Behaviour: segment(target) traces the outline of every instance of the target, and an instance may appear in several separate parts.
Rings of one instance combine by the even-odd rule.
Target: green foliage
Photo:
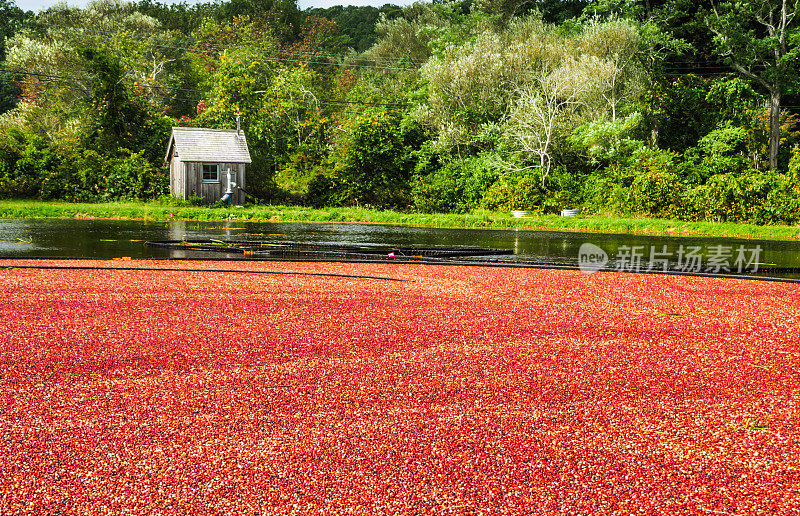
[[[12,130],[6,132],[0,144],[0,189],[5,197],[94,201],[125,199],[152,199],[167,194],[169,190],[169,179],[167,170],[162,167],[156,168],[144,157],[142,152],[134,153],[124,149],[116,149],[113,156],[109,157],[94,150],[87,149],[77,153],[68,153],[53,147],[42,137]]]
[[[712,81],[705,99],[716,111],[720,119],[729,121],[738,126],[746,126],[751,120],[753,111],[757,106],[760,97],[747,82],[740,78],[724,78]]]
[[[697,145],[698,141],[715,127],[718,121],[714,108],[708,100],[708,81],[696,75],[688,74],[675,79],[670,83],[656,83],[651,91],[646,96],[646,102],[655,134],[655,143],[660,147],[678,152],[682,152]]]
[[[123,80],[124,72],[120,58],[106,49],[86,49],[83,53],[86,60],[87,70],[97,78],[90,108],[92,121],[86,147],[99,149],[106,154],[111,155],[121,148],[142,149],[154,163],[162,157],[161,150],[169,132],[169,122],[163,117],[149,111],[147,104],[138,96],[131,93],[125,85]]]
[[[740,221],[758,224],[768,224],[782,222],[795,223],[800,215],[800,193],[797,188],[797,183],[787,176],[779,173],[750,170],[742,174],[721,174],[713,176],[703,185],[693,188],[687,195],[696,218],[711,221]]]
[[[29,12],[24,12],[10,0],[2,0],[0,3],[0,62],[4,61],[6,57],[6,41],[12,38],[33,15]],[[13,82],[14,75],[4,71],[0,71],[0,114],[12,109],[16,104],[21,91],[17,85]]]
[[[168,169],[164,167],[155,167],[139,153],[134,153],[125,149],[120,149],[115,153],[117,157],[108,158],[92,150],[86,150],[81,154],[72,158],[75,175],[72,180],[70,193],[63,198],[85,201],[100,201],[146,199],[156,199],[169,193],[169,182]]]
[[[770,115],[768,111],[764,109],[749,111],[744,126],[747,130],[748,140],[747,144],[748,150],[748,156],[752,158],[755,168],[768,168],[768,160],[770,140],[771,124]],[[781,169],[785,169],[784,165],[789,163],[793,150],[800,145],[800,116],[790,113],[788,109],[781,112],[779,119],[780,123],[779,128],[780,139],[778,153],[778,161]]]
[[[415,175],[412,184],[412,194],[416,209],[424,213],[451,212],[465,213],[478,208],[486,192],[495,182],[501,173],[496,167],[491,156],[487,155],[468,159],[468,160],[453,160],[442,167],[428,173]]]
[[[800,184],[800,148],[796,148],[793,152],[789,163],[787,176],[791,178],[795,183]]]
[[[232,129],[239,112],[253,161],[247,168],[247,193],[269,202],[388,207],[424,212],[526,209],[549,213],[576,206],[598,212],[767,223],[797,220],[800,157],[789,155],[800,141],[798,120],[784,112],[780,120],[778,152],[768,146],[774,128],[764,109],[764,93],[779,85],[783,94],[797,88],[797,20],[792,18],[785,51],[774,64],[774,41],[761,35],[771,4],[747,1],[732,15],[731,2],[720,2],[720,16],[737,35],[729,41],[701,6],[686,0],[643,2],[636,0],[487,0],[417,3],[404,7],[336,7],[300,12],[293,0],[246,0],[169,5],[147,0],[134,4],[100,0],[83,9],[55,6],[34,17],[0,0],[0,36],[6,36],[4,71],[0,75],[0,151],[0,196],[92,201],[155,198],[168,192],[168,178],[161,162],[171,125]],[[716,45],[733,51],[731,65],[743,54],[753,57],[752,75],[703,77],[684,72],[725,71],[722,55],[714,55],[711,29],[716,31]],[[763,172],[769,156],[776,155],[786,175]]]
[[[60,164],[60,157],[50,149],[43,138],[33,135],[25,135],[16,131],[11,131],[3,145],[3,174],[0,178],[0,191],[4,197],[12,198],[16,197],[25,198],[39,197],[43,185],[46,190],[58,189],[57,181],[53,174]]]
[[[322,208],[326,206],[336,206],[342,204],[342,197],[339,193],[340,185],[335,178],[330,177],[324,174],[317,174],[308,182],[306,194],[303,198],[304,203],[315,208]]]
[[[169,192],[169,180],[167,168],[154,168],[141,154],[124,150],[121,157],[111,160],[108,165],[109,171],[106,182],[106,190],[101,197],[112,200],[157,198]]]
[[[369,49],[376,41],[376,26],[382,15],[388,20],[396,18],[402,10],[398,7],[388,3],[381,7],[348,5],[344,6],[339,5],[326,8],[312,8],[307,10],[307,14],[326,18],[335,22],[339,27],[342,33],[348,37],[348,46],[358,52],[363,52]]]
[[[577,127],[569,138],[569,142],[579,150],[589,157],[591,164],[625,163],[635,152],[645,149],[644,142],[635,138],[643,120],[643,116],[637,111],[627,117],[612,121],[602,118]]]
[[[736,127],[728,123],[718,129],[714,130],[704,137],[698,142],[698,148],[705,154],[711,156],[732,156],[738,154],[740,155],[745,153],[747,148],[747,133],[745,129],[741,127]]]
[[[741,127],[736,127],[728,122],[701,138],[696,148],[690,149],[685,153],[682,166],[686,179],[693,184],[701,184],[714,175],[723,174],[742,174],[750,167],[751,163],[747,156],[748,142],[747,130]]]
[[[759,0],[740,0],[736,1],[720,1],[705,19],[714,34],[714,43],[730,65],[743,77],[752,81],[768,93],[770,104],[769,167],[773,171],[779,169],[780,125],[780,114],[782,98],[787,92],[797,89],[800,73],[797,65],[800,58],[800,25],[796,17],[799,2],[766,2]]]
[[[405,207],[412,203],[409,181],[414,164],[411,159],[411,150],[418,144],[421,136],[420,130],[415,124],[402,124],[398,117],[385,113],[376,113],[358,117],[347,126],[347,136],[342,140],[332,156],[334,160],[333,180],[337,189],[336,199],[338,204],[383,207]]]
[[[552,24],[561,25],[579,17],[581,13],[591,2],[590,0],[538,0],[529,4],[523,4],[528,11],[534,9],[540,11],[545,21]]]
[[[646,214],[663,218],[672,218],[680,215],[685,212],[683,193],[687,189],[676,173],[657,169],[653,170],[647,170],[636,176],[628,191],[626,202],[627,213]]]
[[[374,58],[393,61],[417,67],[430,56],[432,43],[445,31],[454,25],[463,20],[463,13],[455,2],[430,3],[416,2],[403,8],[400,17],[392,12],[382,14],[375,27],[377,38],[376,42],[364,55],[369,58]]]
[[[626,214],[643,214],[666,218],[679,216],[684,206],[683,193],[686,187],[681,179],[676,162],[676,154],[671,152],[643,148],[633,153],[624,165],[613,165],[604,170],[592,175],[586,182],[584,192],[586,206],[592,211],[600,212],[607,211]]]
[[[528,172],[519,172],[505,175],[497,180],[487,191],[482,201],[482,207],[491,210],[505,211],[518,210],[542,211],[547,194],[537,174]]]
[[[324,168],[320,163],[323,157],[316,146],[306,145],[297,148],[290,155],[281,169],[277,171],[274,177],[276,191],[282,192],[283,202],[297,204],[304,202],[308,195],[310,183],[319,175],[324,174]]]

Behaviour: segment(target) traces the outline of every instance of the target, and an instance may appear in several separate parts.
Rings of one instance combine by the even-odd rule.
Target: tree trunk
[[[770,131],[769,154],[769,167],[772,172],[778,169],[778,154],[780,139],[780,109],[781,93],[779,85],[774,84],[770,91]]]

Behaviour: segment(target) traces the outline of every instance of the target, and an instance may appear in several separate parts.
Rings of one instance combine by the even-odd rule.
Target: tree
[[[29,12],[25,13],[10,0],[0,0],[0,62],[5,61],[6,51],[6,40],[11,38],[15,33],[21,29],[23,23],[33,15]],[[15,75],[0,69],[0,114],[5,112],[14,107],[18,96],[21,92],[13,80]]]
[[[512,20],[507,29],[499,31],[490,23],[477,24],[475,36],[457,44],[447,44],[441,53],[428,60],[422,68],[422,76],[426,83],[427,105],[417,111],[418,120],[438,133],[438,145],[443,151],[455,147],[460,154],[469,147],[485,125],[500,122],[515,96],[515,90],[525,89],[541,67],[553,68],[563,59],[566,51],[563,41],[551,26],[544,24],[539,14],[524,18]]]
[[[382,12],[391,18],[402,12],[399,7],[386,4],[381,9],[371,6],[356,6],[352,5],[344,6],[339,5],[326,8],[311,8],[304,11],[309,15],[323,17],[333,21],[339,26],[341,33],[349,38],[348,45],[357,52],[363,52],[370,48],[376,41],[376,26]]]
[[[736,2],[726,1],[712,3],[712,9],[706,19],[709,27],[715,35],[714,41],[728,63],[741,75],[753,81],[765,89],[769,93],[770,125],[769,167],[772,171],[778,168],[778,155],[780,140],[780,120],[782,95],[796,87],[798,78],[798,61],[800,57],[800,30],[795,23],[800,0],[745,0]]]
[[[601,60],[595,67],[595,78],[602,83],[600,94],[610,113],[612,122],[618,119],[620,105],[626,101],[631,101],[639,98],[644,90],[642,73],[638,57],[641,52],[643,44],[639,28],[628,20],[613,18],[604,22],[593,19],[587,23],[582,32],[577,38],[580,50],[583,55],[595,56]],[[591,65],[590,60],[584,64]]]
[[[455,4],[430,4],[417,2],[404,8],[402,17],[396,17],[383,12],[375,28],[377,39],[375,45],[365,52],[362,57],[388,63],[392,62],[397,66],[401,63],[417,67],[431,55],[431,42],[440,36],[440,31],[448,29],[456,22],[463,21],[463,17],[455,10]]]
[[[567,60],[553,70],[541,69],[533,86],[517,89],[518,100],[513,105],[507,122],[508,134],[516,153],[522,155],[524,161],[526,155],[532,155],[539,161],[529,168],[538,168],[543,187],[552,168],[552,147],[557,127],[582,104],[582,98],[591,87],[591,82],[585,73],[592,69],[584,62],[592,57],[585,60]],[[518,169],[522,168],[515,165],[506,168]]]
[[[120,58],[108,50],[100,48],[83,50],[82,54],[86,61],[86,68],[93,81],[92,100],[90,106],[90,119],[93,124],[89,129],[87,146],[102,151],[105,155],[112,156],[119,154],[125,149],[137,152],[146,152],[146,157],[154,164],[162,157],[163,141],[169,132],[162,117],[152,116],[149,112],[147,102],[128,88],[125,79],[125,72]]]
[[[534,11],[539,11],[546,22],[560,24],[569,19],[577,18],[585,8],[593,2],[589,0],[477,0],[473,2],[474,7],[486,13],[500,14],[506,22],[513,17],[527,15]]]
[[[411,197],[409,181],[413,164],[410,158],[416,134],[415,128],[402,123],[402,119],[395,115],[384,112],[375,112],[355,117],[346,128],[346,136],[339,141],[333,157],[336,161],[333,172],[334,179],[338,184],[337,202],[345,204],[368,205],[382,207],[404,207],[411,203]]]
[[[39,14],[35,22],[8,40],[5,66],[19,73],[22,95],[17,111],[19,126],[45,137],[56,145],[68,149],[88,141],[93,146],[100,122],[91,117],[107,112],[100,105],[110,93],[118,101],[117,93],[131,99],[137,96],[137,105],[155,114],[165,108],[170,98],[162,89],[171,87],[165,65],[176,60],[175,51],[159,30],[157,21],[136,11],[132,5],[114,0],[95,1],[84,10],[59,5]],[[107,83],[113,77],[115,90]],[[138,104],[145,96],[148,101]],[[148,152],[148,159],[156,153]]]

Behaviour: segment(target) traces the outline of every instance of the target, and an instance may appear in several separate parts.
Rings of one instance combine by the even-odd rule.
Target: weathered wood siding
[[[241,188],[245,190],[245,163],[184,162],[180,174],[183,187],[183,194],[181,198],[185,199],[197,195],[202,196],[205,202],[212,203],[221,199],[225,192],[227,184],[227,169],[231,170],[234,180]],[[202,164],[218,164],[219,180],[215,182],[202,182]],[[245,200],[245,194],[239,189],[235,189],[233,204],[243,204]]]
[[[185,190],[183,187],[183,182],[181,175],[183,168],[179,157],[173,156],[170,161],[170,194],[175,197],[183,199],[186,199]]]

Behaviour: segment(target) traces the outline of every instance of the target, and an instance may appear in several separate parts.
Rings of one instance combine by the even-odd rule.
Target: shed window
[[[219,168],[218,164],[202,164],[202,180],[205,182],[219,182]]]

